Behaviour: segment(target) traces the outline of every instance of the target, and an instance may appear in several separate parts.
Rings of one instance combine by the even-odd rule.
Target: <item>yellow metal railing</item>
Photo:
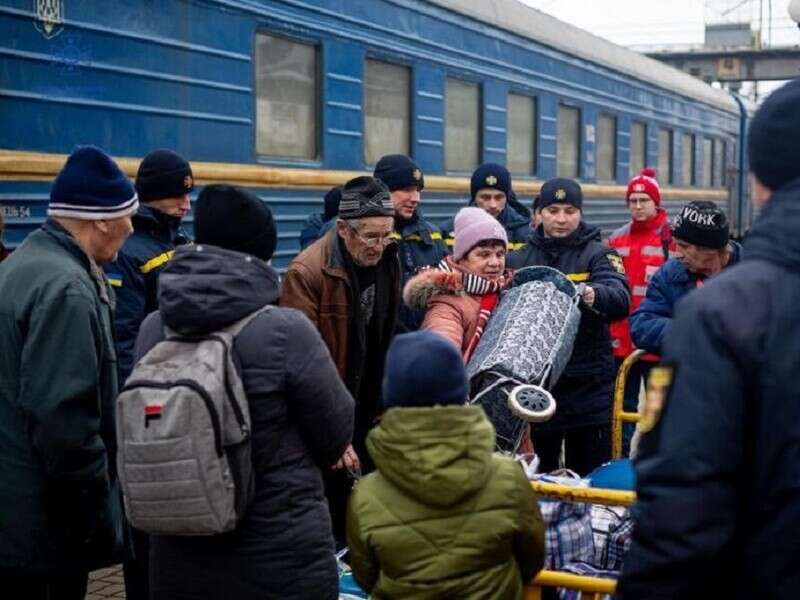
[[[634,364],[646,353],[642,350],[638,349],[633,352],[624,360],[619,369],[615,380],[613,404],[612,409],[612,459],[618,459],[622,457],[622,449],[623,423],[638,423],[640,419],[639,412],[626,412],[624,409],[625,388],[629,373]]]
[[[613,579],[584,576],[564,572],[548,570],[543,570],[525,587],[524,600],[540,600],[543,587],[559,587],[577,590],[581,591],[583,600],[599,600],[604,594],[611,594],[615,593],[617,581]],[[635,502],[636,496],[634,492],[598,488],[586,488],[535,481],[530,483],[538,496],[564,501],[620,506],[629,506]]]
[[[197,184],[226,183],[247,187],[318,188],[323,189],[342,184],[352,178],[366,173],[357,171],[347,171],[275,167],[264,165],[191,161],[192,169]],[[51,181],[57,174],[68,157],[64,154],[42,153],[0,149],[0,181]],[[712,200],[718,202],[727,202],[730,193],[723,189],[662,188],[661,197],[674,200]],[[469,193],[471,180],[467,177],[457,177],[425,175],[425,191],[463,193]],[[584,196],[599,198],[625,198],[626,186],[595,184],[583,184]],[[513,188],[517,194],[529,196],[538,193],[543,181],[515,179]],[[141,158],[114,157],[127,176],[135,177]]]

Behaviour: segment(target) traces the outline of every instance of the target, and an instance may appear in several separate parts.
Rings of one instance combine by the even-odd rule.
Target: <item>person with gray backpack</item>
[[[279,294],[278,273],[267,264],[276,247],[276,229],[269,206],[247,191],[227,185],[210,185],[200,193],[195,211],[196,245],[180,247],[159,278],[158,311],[145,318],[136,343],[136,364],[117,401],[118,465],[128,519],[137,528],[151,534],[150,579],[152,600],[230,598],[245,600],[268,597],[337,599],[338,581],[330,519],[322,485],[321,470],[329,469],[351,443],[355,403],[340,379],[327,348],[309,320],[299,311],[275,306]]]

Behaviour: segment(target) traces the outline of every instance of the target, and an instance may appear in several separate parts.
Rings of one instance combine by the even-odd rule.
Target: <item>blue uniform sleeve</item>
[[[628,285],[621,259],[614,250],[604,247],[602,252],[597,254],[590,263],[590,279],[588,284],[595,290],[595,300],[593,306],[607,321],[611,322],[626,318],[629,311],[630,297]]]
[[[731,542],[737,525],[736,512],[743,498],[737,492],[737,477],[743,468],[747,444],[745,440],[745,379],[735,340],[727,339],[730,328],[724,326],[719,298],[701,292],[682,303],[675,320],[665,337],[664,362],[674,364],[674,376],[660,418],[653,429],[644,435],[636,462],[638,500],[633,509],[635,524],[631,549],[625,560],[617,597],[626,600],[638,598],[681,598],[692,596],[692,587],[708,577],[708,567]]]
[[[114,320],[117,356],[118,361],[117,366],[119,383],[121,388],[133,369],[134,361],[134,346],[139,329],[147,313],[146,306],[146,285],[145,276],[140,272],[138,260],[120,251],[116,261],[104,269],[115,291],[116,297],[116,304]]]
[[[636,347],[652,353],[660,354],[664,334],[673,317],[674,308],[671,296],[668,292],[662,266],[653,276],[647,288],[645,298],[630,318],[631,337]]]

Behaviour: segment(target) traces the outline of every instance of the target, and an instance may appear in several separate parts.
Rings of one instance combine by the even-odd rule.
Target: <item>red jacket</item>
[[[609,239],[609,245],[616,250],[622,258],[631,291],[630,313],[633,313],[645,297],[647,285],[652,276],[666,260],[669,250],[674,250],[667,212],[659,207],[657,215],[645,222],[632,221],[614,232]],[[610,330],[615,358],[625,358],[635,349],[631,339],[628,319],[611,323]],[[644,359],[656,360],[655,355],[647,355]]]

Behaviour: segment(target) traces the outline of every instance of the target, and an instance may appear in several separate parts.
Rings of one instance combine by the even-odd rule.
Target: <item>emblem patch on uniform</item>
[[[625,270],[624,265],[622,259],[616,254],[610,253],[606,255],[609,262],[614,269],[619,273],[625,275]]]
[[[421,179],[422,175],[421,171],[419,169],[415,169],[412,174],[413,178],[417,181],[419,181]]]
[[[495,176],[491,175],[488,175],[485,180],[487,185],[492,186],[496,185],[498,180]]]
[[[184,179],[183,184],[186,189],[187,190],[191,190],[193,186],[193,179],[190,175],[186,175]]]
[[[557,200],[562,200],[566,199],[567,194],[565,190],[563,189],[557,189],[554,195]]]
[[[640,430],[645,433],[651,431],[658,422],[664,408],[674,377],[674,365],[660,364],[652,369],[647,381],[645,399],[640,422]]]

